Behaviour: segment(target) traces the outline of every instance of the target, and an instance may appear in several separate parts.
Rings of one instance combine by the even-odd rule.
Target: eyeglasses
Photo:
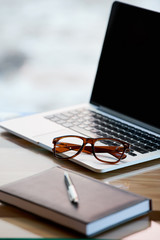
[[[93,154],[96,159],[102,162],[107,163],[113,164],[118,163],[121,159],[125,159],[128,155],[124,154],[130,151],[130,144],[124,142],[117,139],[109,138],[87,138],[79,136],[70,135],[64,136],[54,138],[53,141],[54,146],[52,150],[55,157],[61,159],[71,159],[79,155],[81,152],[87,154]],[[89,146],[86,144],[90,144]]]

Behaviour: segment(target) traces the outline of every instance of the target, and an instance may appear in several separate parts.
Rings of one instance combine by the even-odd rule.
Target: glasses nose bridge
[[[85,146],[86,144],[90,144],[93,145],[93,139],[89,138],[86,138]]]

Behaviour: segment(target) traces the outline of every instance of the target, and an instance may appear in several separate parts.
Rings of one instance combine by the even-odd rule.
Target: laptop
[[[119,2],[114,2],[112,6],[101,54],[89,103],[78,105],[56,110],[9,120],[0,123],[2,128],[14,134],[46,149],[52,151],[53,146],[52,143],[53,138],[65,135],[77,135],[89,137],[107,137],[119,139],[131,144],[131,151],[127,154],[127,158],[123,159],[118,164],[107,164],[99,161],[89,154],[82,154],[70,160],[93,171],[101,173],[111,171],[152,160],[160,157],[160,142],[159,81],[160,69],[159,65],[160,49],[160,13]]]

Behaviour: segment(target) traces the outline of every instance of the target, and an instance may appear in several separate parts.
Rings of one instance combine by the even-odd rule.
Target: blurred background
[[[31,113],[45,111],[76,104],[88,102],[90,97],[99,58],[110,11],[113,0],[0,0],[0,121],[6,114],[15,113]],[[158,11],[160,11],[160,0],[122,0],[125,2]]]

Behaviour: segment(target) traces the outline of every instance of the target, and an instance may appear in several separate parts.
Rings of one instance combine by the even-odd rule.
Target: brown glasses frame
[[[130,151],[130,144],[120,140],[112,138],[87,138],[75,135],[67,135],[65,136],[57,137],[53,139],[53,142],[52,142],[54,146],[52,150],[55,157],[59,159],[64,159],[68,160],[73,158],[80,154],[82,152],[88,153],[88,154],[92,153],[96,159],[102,162],[112,164],[118,163],[120,160],[126,158],[126,153]],[[79,149],[79,145],[65,142],[66,143],[61,143],[61,148],[59,148],[60,152],[58,153],[63,153],[72,149],[72,150],[76,150],[77,148],[77,151],[73,156],[69,157],[64,157],[57,154],[56,153],[56,147],[59,141],[64,138],[68,138],[66,137],[72,137],[81,139],[83,142],[82,146]],[[122,147],[110,146],[94,146],[95,142],[97,141],[101,141],[104,140],[109,140],[117,142],[123,145],[123,149]],[[106,152],[112,155],[118,159],[114,162],[106,161],[101,159],[97,157],[96,153],[97,152]],[[86,144],[90,144],[92,146],[86,146]]]

